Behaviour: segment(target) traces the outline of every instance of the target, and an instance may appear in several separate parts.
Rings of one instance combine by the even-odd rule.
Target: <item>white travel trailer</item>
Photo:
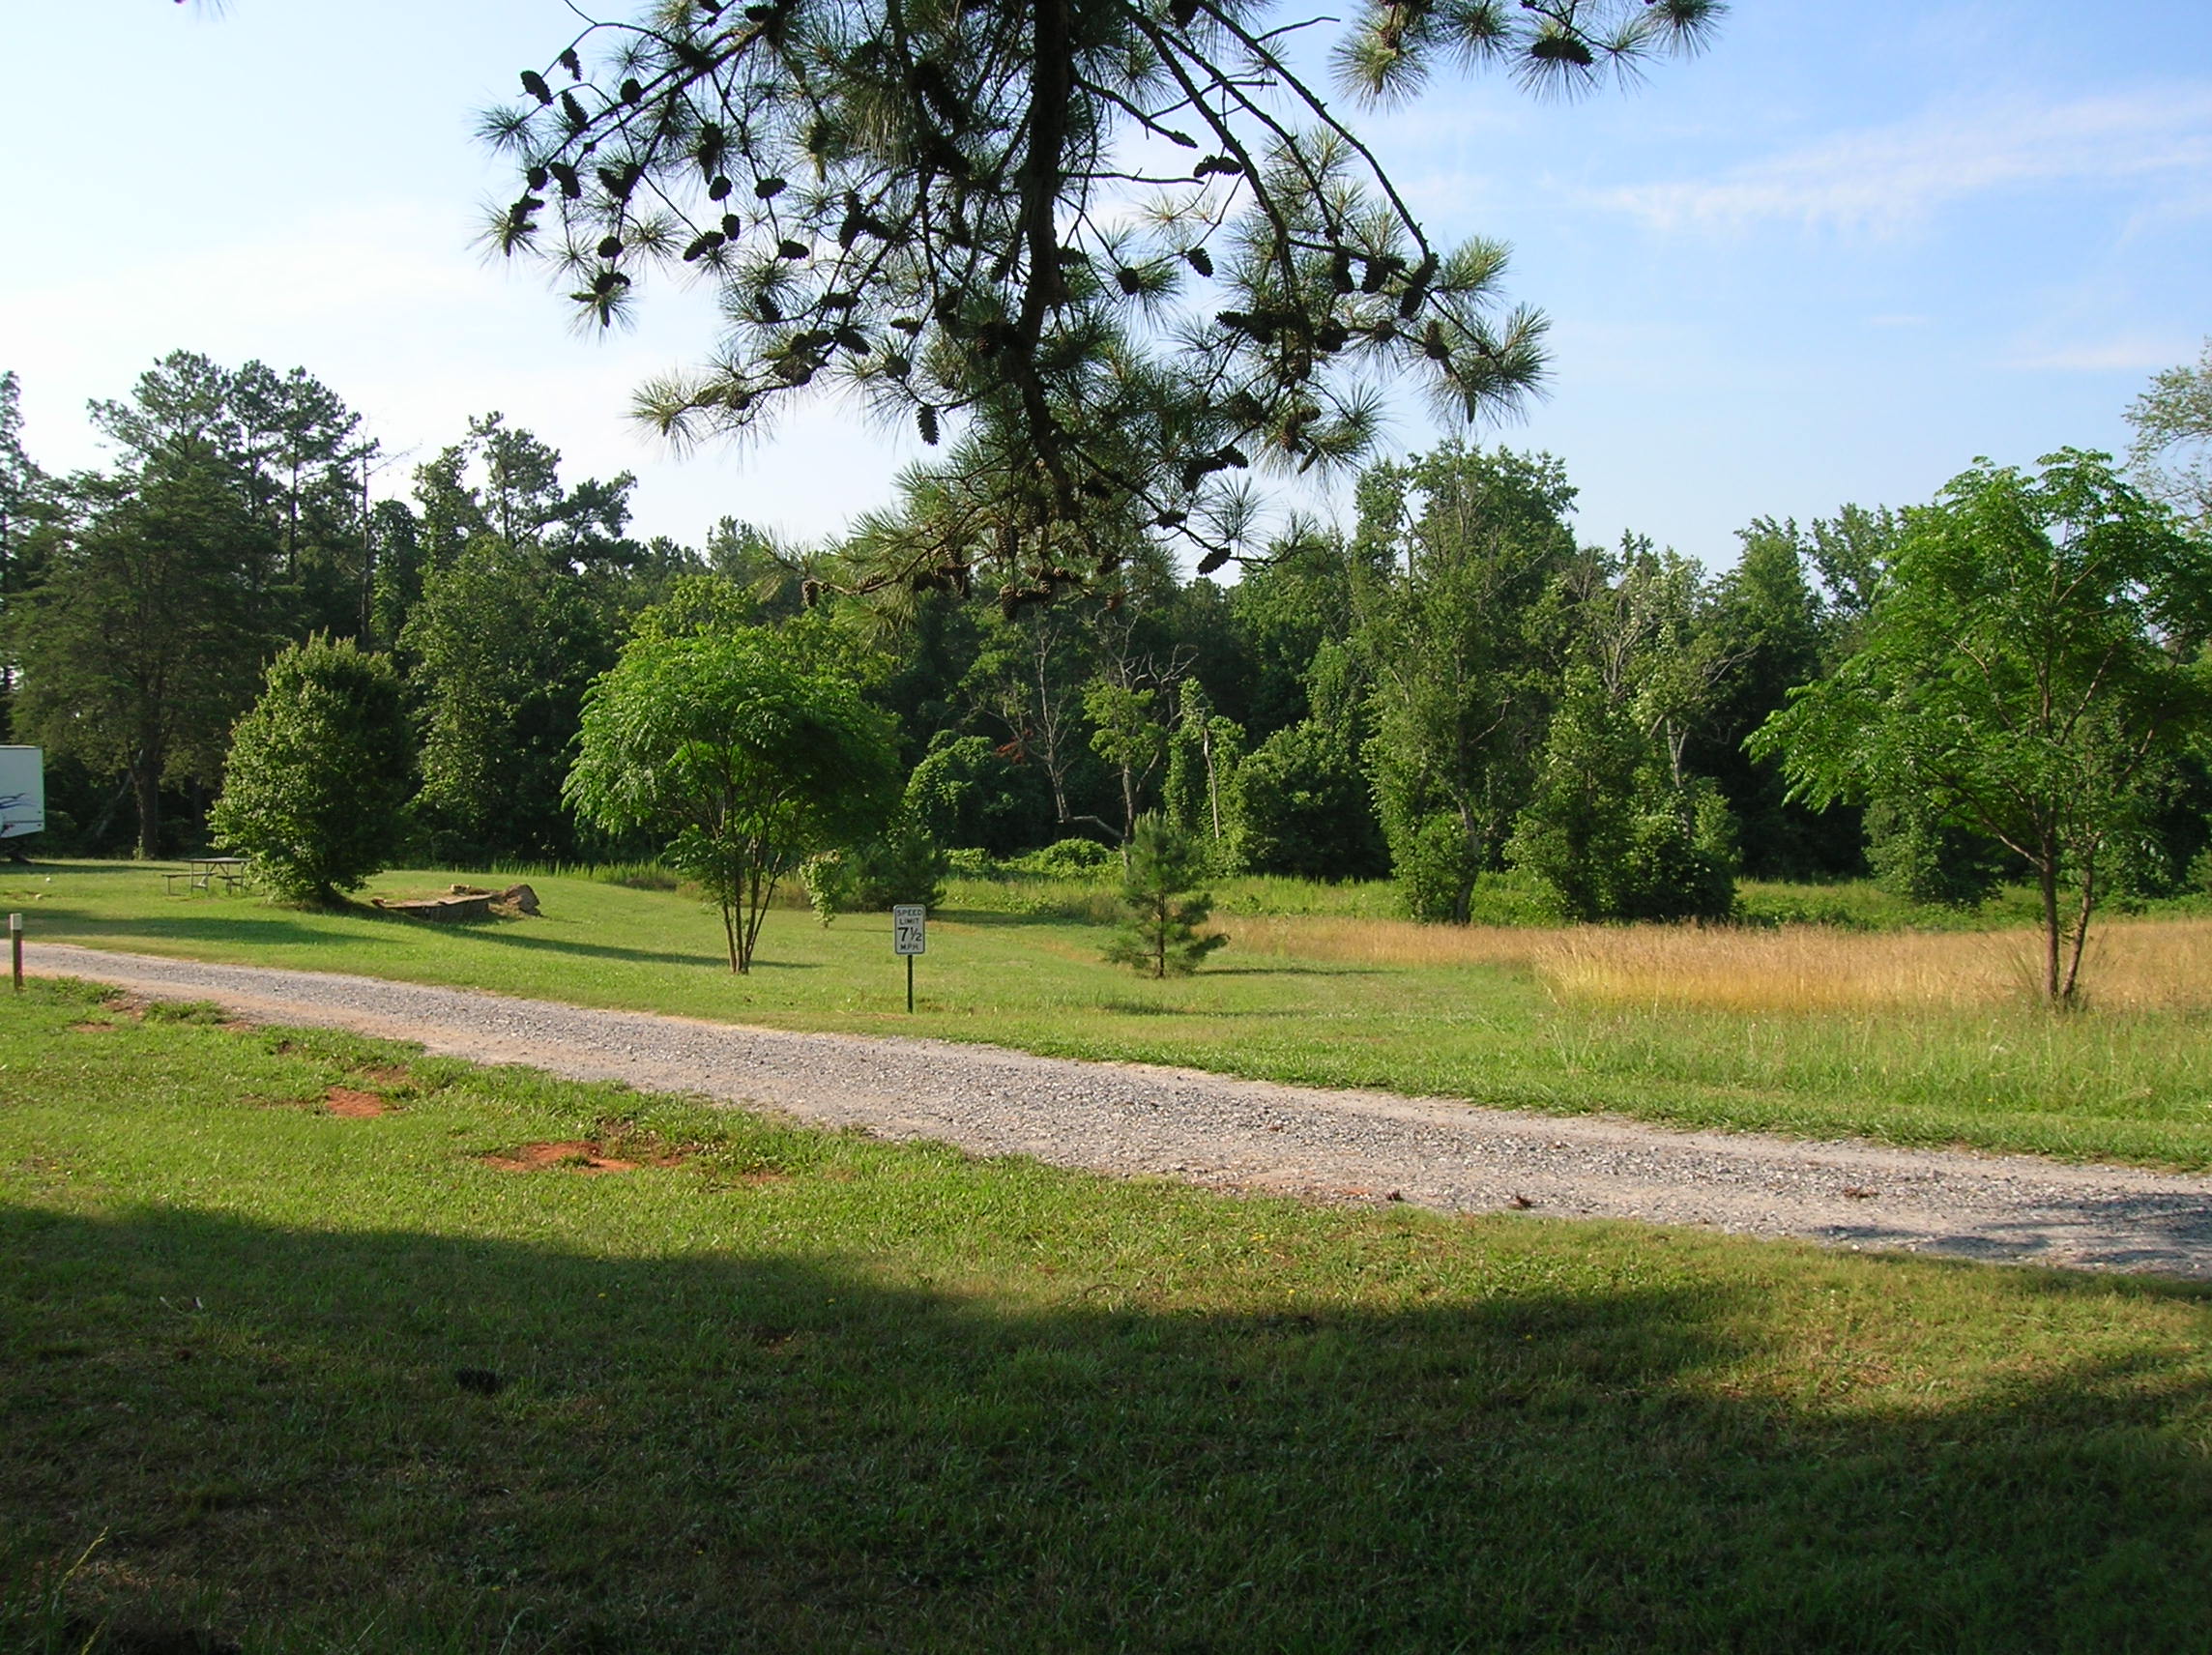
[[[15,839],[42,831],[44,827],[44,803],[43,749],[35,746],[0,745],[0,840]]]

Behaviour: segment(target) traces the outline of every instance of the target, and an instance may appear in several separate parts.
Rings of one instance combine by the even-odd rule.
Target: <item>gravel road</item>
[[[417,1043],[438,1053],[778,1110],[804,1120],[899,1139],[933,1139],[979,1155],[1022,1154],[1065,1167],[1339,1200],[1390,1201],[1459,1212],[1525,1207],[1540,1214],[1629,1219],[1770,1236],[1799,1236],[1837,1246],[2212,1279],[2212,1178],[2022,1157],[1895,1149],[1869,1144],[1669,1130],[1612,1117],[1556,1117],[1379,1093],[1323,1090],[1154,1066],[1065,1060],[941,1041],[787,1032],[336,974],[194,963],[54,944],[26,946],[28,969],[114,984],[147,996],[212,1000],[260,1021],[331,1027]]]

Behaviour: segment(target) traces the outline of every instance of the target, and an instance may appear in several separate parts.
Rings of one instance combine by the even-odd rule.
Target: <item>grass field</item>
[[[0,1648],[59,1655],[109,1624],[108,1650],[717,1652],[744,1648],[1615,1651],[2200,1651],[2212,1609],[2212,1293],[2178,1287],[1848,1255],[1633,1227],[1328,1208],[978,1161],[305,1031],[242,1029],[159,1006],[141,1020],[73,984],[35,984],[0,1022]],[[584,1172],[592,1151],[636,1170]]]
[[[771,913],[752,975],[727,973],[716,918],[687,895],[578,878],[539,878],[542,917],[444,928],[374,915],[288,912],[248,897],[167,897],[152,870],[101,862],[0,877],[0,906],[24,909],[33,937],[176,955],[370,974],[780,1027],[928,1034],[1075,1057],[1150,1060],[1303,1083],[1388,1089],[1563,1112],[1615,1110],[1668,1122],[1984,1147],[2197,1168],[2212,1163],[2212,923],[2197,919],[2116,920],[2106,928],[2088,989],[2127,991],[2085,1014],[2054,1018],[2007,987],[2024,934],[1858,935],[1816,929],[1714,932],[1442,928],[1332,915],[1223,916],[1234,942],[1195,977],[1156,983],[1099,962],[1100,928],[1079,921],[953,907],[937,916],[918,974],[919,1013],[909,1019],[885,915],[846,915],[825,931],[802,910]],[[375,883],[383,892],[434,890],[451,875],[394,873]]]

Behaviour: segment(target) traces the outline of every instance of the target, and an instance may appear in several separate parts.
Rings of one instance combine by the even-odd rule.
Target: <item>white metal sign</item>
[[[926,908],[922,905],[895,905],[892,910],[895,956],[915,956],[926,953]]]

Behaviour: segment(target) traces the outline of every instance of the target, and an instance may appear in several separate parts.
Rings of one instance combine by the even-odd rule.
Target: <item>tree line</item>
[[[856,686],[885,719],[901,799],[892,828],[927,845],[1014,858],[1067,840],[1122,845],[1150,810],[1202,844],[1210,866],[1330,879],[1394,877],[1414,917],[1464,921],[1483,877],[1515,869],[1569,918],[1674,918],[1726,915],[1737,877],[1826,879],[1871,871],[1919,900],[1969,901],[2007,875],[2033,874],[2073,891],[2173,889],[2205,847],[2212,786],[2188,741],[2204,599],[2200,471],[2188,463],[2206,367],[2161,376],[2136,412],[2146,445],[2181,454],[2177,471],[2139,464],[2141,492],[2101,456],[2062,453],[2028,473],[1978,466],[1929,506],[1747,525],[1734,566],[1719,573],[1640,537],[1586,547],[1570,529],[1575,489],[1556,458],[1450,444],[1363,470],[1349,523],[1288,533],[1232,585],[1182,576],[1156,543],[1131,537],[1079,591],[984,594],[894,547],[924,538],[957,568],[984,560],[995,521],[958,501],[954,474],[921,469],[841,543],[793,548],[732,519],[693,548],[628,533],[633,478],[568,480],[553,449],[492,413],[414,472],[408,500],[371,497],[379,455],[358,414],[310,375],[174,354],[93,416],[116,455],[102,470],[49,478],[23,451],[13,375],[0,382],[0,576],[8,728],[53,755],[56,841],[150,857],[200,846],[234,732],[280,650],[319,635],[390,656],[412,741],[409,807],[393,858],[464,864],[608,857],[659,848],[618,812],[580,810],[569,786],[590,690],[643,630],[773,629]],[[1941,716],[2018,735],[2017,690],[2043,703],[2042,745],[1976,786],[1929,744]],[[2094,828],[2026,822],[2017,794],[2052,793],[2116,800]],[[1919,670],[1988,623],[1980,653],[1943,669],[1982,701],[1946,703]],[[1936,706],[1915,736],[1882,722]]]

